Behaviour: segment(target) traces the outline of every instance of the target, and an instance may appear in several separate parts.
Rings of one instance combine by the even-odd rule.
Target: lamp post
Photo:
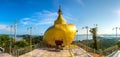
[[[78,30],[76,30],[77,35],[76,36],[76,42],[75,40],[76,44],[79,42],[78,37]]]
[[[76,43],[78,43],[79,42],[78,37],[78,30],[76,30],[77,35],[76,36]]]
[[[120,29],[119,27],[115,27],[111,30],[115,30],[116,32],[116,39],[118,36],[118,29]]]
[[[30,27],[26,29],[30,30],[30,52],[32,49],[32,27]]]
[[[8,26],[6,27],[10,29],[10,33],[9,36],[11,36],[12,32],[12,27],[14,26],[10,25],[12,26]],[[9,48],[10,48],[9,52],[11,55],[11,50],[12,48],[11,43],[12,45],[11,41],[11,37],[10,39],[10,44]]]
[[[14,50],[16,55],[17,51],[15,51],[16,47],[16,37],[17,25],[17,18],[14,23]]]
[[[86,50],[87,52],[88,40],[88,33],[89,27],[87,26],[83,27],[82,28],[82,29],[86,29]]]
[[[16,32],[17,28],[16,30],[17,26],[17,19],[14,24],[14,43],[16,43]]]

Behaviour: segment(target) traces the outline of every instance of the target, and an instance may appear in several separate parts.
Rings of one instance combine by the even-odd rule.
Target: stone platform
[[[92,56],[86,52],[86,51],[81,48],[77,48],[75,49],[71,49],[74,56],[72,56],[70,51],[69,50],[69,49],[62,50],[59,52],[54,49],[36,49],[30,52],[20,56],[18,57],[94,57]]]
[[[37,48],[39,49],[36,49],[32,51],[25,54],[18,56],[21,57],[94,57],[92,56],[85,51],[85,50],[81,48],[67,49],[62,50],[58,51],[57,52],[55,48],[43,48],[45,49],[41,48]],[[1,52],[0,57],[14,57],[6,53],[2,53]],[[71,54],[72,52],[72,56]],[[70,52],[70,50],[71,50],[71,51]]]
[[[0,57],[14,57],[12,56],[7,53],[0,53]]]
[[[94,57],[81,48],[76,48],[71,50],[73,51],[75,57]]]
[[[38,48],[40,49],[36,49],[30,52],[20,56],[18,57],[70,57],[71,56],[68,50],[65,50],[57,51],[54,49],[42,49]]]

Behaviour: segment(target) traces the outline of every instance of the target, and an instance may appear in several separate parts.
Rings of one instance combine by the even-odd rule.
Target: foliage
[[[102,49],[105,49],[113,46],[117,44],[116,43],[118,40],[114,38],[112,39],[101,39],[101,44],[100,44]]]
[[[26,34],[27,35],[23,35],[19,37],[24,37],[22,38],[28,42],[30,42],[30,35]]]
[[[120,49],[120,41],[116,42],[116,43]]]
[[[23,35],[18,37],[23,37],[23,40],[18,41],[17,40],[15,44],[13,39],[13,38],[8,35],[4,34],[2,35],[0,35],[0,47],[4,48],[5,52],[8,52],[9,54],[10,48],[10,44],[11,42],[11,46],[12,50],[14,49],[14,45],[16,45],[16,47],[17,49],[22,48],[28,46],[29,46],[30,39],[30,35]],[[39,42],[42,41],[43,37],[44,36],[32,36],[32,40],[33,44],[41,43]],[[11,40],[12,41],[10,41],[10,40]]]
[[[91,28],[90,31],[91,32],[93,36],[93,42],[94,40],[93,44],[93,47],[97,50],[98,50],[98,46],[97,37],[97,28],[95,27],[96,28]]]
[[[16,44],[17,48],[22,48],[30,45],[29,44],[28,42],[24,40],[19,40],[21,41],[17,41]]]
[[[5,52],[9,52],[10,42],[11,39],[11,45],[13,45],[13,38],[12,38],[5,34],[1,35],[0,36],[0,47],[4,48]]]
[[[33,42],[34,44],[41,43],[39,42],[43,40],[43,36],[36,36],[33,38]]]
[[[98,45],[98,49],[100,49],[104,50],[108,48],[116,45],[116,41],[117,43],[119,39],[120,41],[120,38],[115,39],[117,38],[112,38],[112,39],[108,37],[109,38],[105,37],[97,37],[98,41],[97,40]],[[94,44],[93,40],[89,40],[88,44],[89,43],[88,45],[92,48],[94,48],[93,42]],[[82,42],[83,44],[83,41]],[[84,42],[85,42],[85,41],[84,40]]]
[[[32,40],[32,43],[35,44],[39,43],[41,40],[42,42],[43,36],[31,36]],[[30,42],[30,35],[24,35],[20,37],[24,37],[22,38],[28,42]]]

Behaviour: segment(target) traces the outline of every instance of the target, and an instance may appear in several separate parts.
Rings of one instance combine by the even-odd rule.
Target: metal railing
[[[88,52],[89,54],[95,56],[93,57],[97,57],[100,56],[98,57],[102,56],[102,51],[100,50],[96,50],[87,46],[84,44],[78,41],[76,42],[72,43],[78,46]]]
[[[118,46],[117,45],[113,46],[107,49],[106,49],[103,51],[102,50],[96,50],[87,46],[86,45],[81,43],[81,42],[75,42],[72,44],[77,45],[79,47],[87,51],[90,55],[93,55],[94,57],[98,57],[99,56],[99,57],[103,57],[106,56],[112,53],[114,51],[118,50]],[[27,46],[28,47],[20,48],[20,49],[17,49],[15,51],[13,51],[13,53],[12,53],[15,57],[17,57],[23,54],[27,53],[35,49],[37,49],[37,48],[47,48],[48,49],[48,48],[52,48],[51,46],[47,45],[44,42],[41,42],[37,44],[32,45],[32,50],[30,49],[30,46]],[[69,49],[69,48],[66,48]],[[71,51],[70,52],[71,52]],[[72,54],[72,53],[71,53]],[[97,56],[96,56],[97,55]]]
[[[40,42],[40,43],[32,45],[32,50],[31,50],[31,46],[29,46],[22,48],[14,50],[12,54],[13,56],[17,57],[21,55],[26,53],[38,48],[46,46],[43,44],[45,42]]]
[[[76,42],[72,43],[82,48],[92,55],[94,55],[94,57],[96,57],[96,55],[97,53],[97,56],[102,57],[104,57],[108,55],[117,50],[119,50],[119,47],[116,45],[108,48],[102,51],[101,49],[97,50],[94,49],[89,47],[82,43],[78,41],[79,42]]]
[[[102,53],[107,56],[108,55],[115,51],[119,50],[119,48],[116,44],[115,46],[110,47],[104,50]]]

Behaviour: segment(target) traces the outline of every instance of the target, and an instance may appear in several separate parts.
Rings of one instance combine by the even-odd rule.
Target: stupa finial
[[[60,5],[59,6],[58,14],[62,14],[62,9]]]

